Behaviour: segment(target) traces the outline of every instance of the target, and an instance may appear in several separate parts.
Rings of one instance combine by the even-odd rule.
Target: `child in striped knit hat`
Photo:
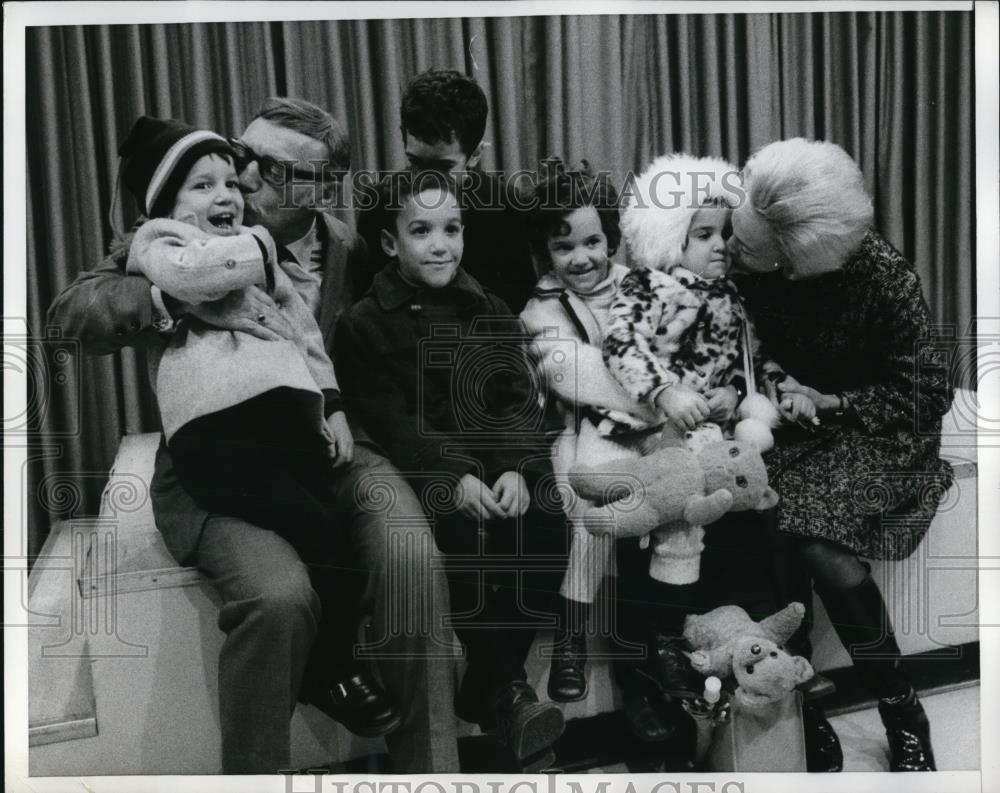
[[[244,205],[230,144],[219,135],[174,120],[139,117],[120,149],[122,180],[146,217],[128,241],[126,271],[146,276],[154,285],[154,302],[166,296],[190,305],[217,300],[234,291],[263,287],[273,299],[281,316],[257,318],[276,333],[264,334],[218,329],[186,314],[150,353],[150,369],[166,440],[178,477],[187,492],[206,510],[240,518],[285,537],[307,565],[323,611],[314,654],[332,689],[342,680],[363,674],[353,657],[361,587],[342,557],[346,549],[337,532],[344,520],[335,498],[338,468],[351,460],[350,437],[332,423],[344,420],[337,381],[315,317],[279,260],[273,239],[264,227],[242,227]],[[390,705],[376,735],[392,731],[401,721]],[[372,679],[368,685],[383,696]]]

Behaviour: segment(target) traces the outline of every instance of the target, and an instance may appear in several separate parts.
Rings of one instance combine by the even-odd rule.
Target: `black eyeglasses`
[[[343,176],[342,172],[332,170],[315,163],[314,168],[294,168],[294,161],[282,160],[266,155],[259,155],[242,141],[236,138],[230,138],[228,142],[232,146],[235,156],[235,165],[237,172],[241,172],[252,162],[257,162],[261,176],[266,181],[276,187],[282,187],[290,181],[307,183],[330,179],[337,179]]]

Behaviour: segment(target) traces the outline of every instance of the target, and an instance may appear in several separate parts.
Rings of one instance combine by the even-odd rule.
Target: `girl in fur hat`
[[[747,390],[746,358],[760,378],[779,383],[787,377],[779,365],[763,357],[729,276],[730,259],[727,247],[732,209],[742,196],[737,168],[720,159],[673,154],[657,158],[632,184],[622,217],[622,231],[636,266],[623,277],[611,306],[603,346],[604,359],[613,377],[635,403],[651,411],[667,433],[690,447],[715,439],[731,429],[736,409]],[[740,588],[728,579],[743,573],[728,568],[729,561],[703,564],[705,582],[667,583],[642,574],[648,567],[648,552],[623,541],[618,548],[619,588],[619,628],[628,639],[646,644],[648,660],[630,666],[620,662],[618,674],[620,685],[650,686],[676,703],[677,695],[694,685],[681,636],[685,615],[708,608],[708,602]],[[782,401],[783,416],[793,420],[810,419],[816,414],[812,400],[795,398]],[[600,427],[614,436],[625,428],[605,420]]]
[[[778,364],[764,360],[729,275],[730,259],[726,243],[731,232],[730,215],[741,194],[738,172],[732,164],[717,158],[672,154],[656,158],[636,180],[622,219],[623,234],[637,266],[623,280],[611,309],[611,317],[603,348],[605,361],[613,375],[633,399],[653,410],[679,432],[691,432],[708,420],[730,426],[739,400],[746,395],[747,373],[742,370],[744,340],[748,338],[755,370],[773,382],[786,378]],[[798,393],[784,402],[789,417],[812,419],[816,412],[811,400]]]

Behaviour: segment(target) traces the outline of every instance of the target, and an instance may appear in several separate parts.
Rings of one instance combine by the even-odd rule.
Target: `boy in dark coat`
[[[534,498],[553,482],[537,382],[523,352],[523,332],[505,304],[459,267],[463,252],[462,220],[453,182],[438,174],[425,174],[397,183],[398,194],[382,196],[387,216],[380,243],[391,260],[366,296],[341,318],[336,335],[336,364],[345,398],[353,413],[416,489],[432,521],[438,546],[446,556],[455,628],[467,652],[468,668],[457,703],[458,715],[487,729],[497,726],[498,736],[526,771],[543,769],[555,759],[550,746],[563,730],[563,714],[554,703],[541,703],[527,682],[524,666],[541,615],[548,614],[565,570],[569,530],[556,498]]]

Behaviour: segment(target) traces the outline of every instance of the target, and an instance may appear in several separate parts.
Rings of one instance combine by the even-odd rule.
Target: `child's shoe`
[[[498,738],[516,757],[523,772],[530,773],[551,767],[555,759],[552,745],[563,732],[565,726],[562,710],[552,702],[540,703],[534,689],[524,681],[517,680],[512,682],[501,691],[496,700],[496,715]]]
[[[684,651],[691,649],[682,637],[668,636],[657,632],[653,634],[648,646],[648,658],[637,670],[638,674],[644,677],[669,699],[685,699],[699,696],[702,692],[705,678],[693,669]]]

